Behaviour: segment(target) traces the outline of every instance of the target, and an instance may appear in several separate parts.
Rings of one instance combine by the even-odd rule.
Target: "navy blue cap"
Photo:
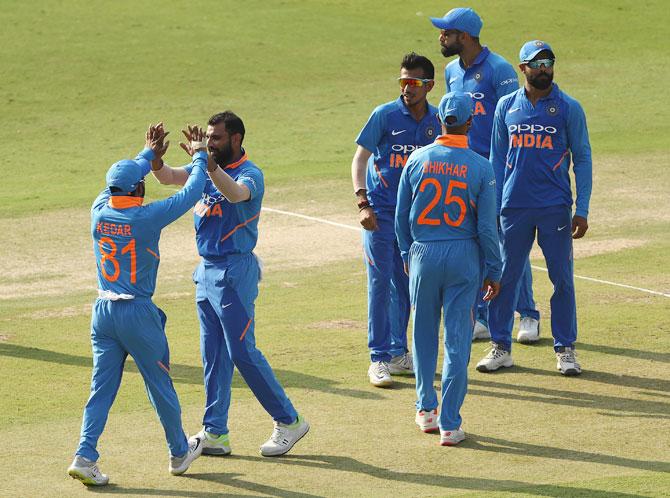
[[[448,93],[442,97],[438,107],[438,114],[441,121],[448,127],[454,127],[464,125],[472,115],[474,108],[474,102],[471,96],[466,93],[454,91]],[[454,117],[456,121],[449,123],[447,120],[448,117]]]
[[[107,187],[115,187],[120,189],[125,193],[133,192],[143,178],[141,166],[135,161],[126,159],[118,161],[111,166],[106,175]]]
[[[430,18],[433,25],[439,29],[450,30],[455,30],[467,33],[474,37],[478,37],[483,24],[482,20],[476,12],[470,8],[454,8],[448,12],[441,18]]]
[[[543,41],[539,40],[532,40],[524,44],[521,49],[519,55],[520,62],[523,63],[531,61],[536,55],[542,51],[546,50],[550,52],[552,58],[556,58],[555,57],[554,53],[549,44]]]

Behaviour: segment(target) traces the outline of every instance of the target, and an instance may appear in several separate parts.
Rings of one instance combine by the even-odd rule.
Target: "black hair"
[[[428,79],[434,79],[434,66],[431,61],[427,58],[423,56],[419,55],[414,52],[410,52],[404,56],[400,67],[409,70],[411,70],[419,68],[423,70],[424,77]]]
[[[240,134],[241,136],[240,144],[242,143],[245,133],[245,128],[241,119],[231,111],[226,110],[226,111],[213,115],[208,121],[208,125],[214,126],[220,123],[224,123],[225,129],[229,135],[236,134]]]

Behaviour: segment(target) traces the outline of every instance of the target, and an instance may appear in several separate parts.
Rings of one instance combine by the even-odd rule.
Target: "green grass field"
[[[434,104],[445,90],[436,31],[427,20],[457,6],[435,1],[318,1],[174,2],[3,0],[0,16],[2,186],[0,190],[0,409],[0,496],[78,496],[92,493],[134,496],[206,497],[429,496],[670,496],[670,300],[665,296],[577,279],[580,360],[586,372],[578,379],[558,376],[549,335],[550,284],[545,272],[534,271],[536,300],[543,316],[544,337],[537,346],[514,346],[515,368],[498,374],[479,374],[471,364],[470,389],[462,412],[468,439],[457,448],[439,447],[437,437],[420,434],[414,424],[414,379],[401,378],[392,390],[376,390],[367,383],[365,278],[358,232],[267,211],[262,218],[258,252],[267,265],[257,306],[257,341],[298,408],[313,425],[310,434],[283,459],[263,459],[257,448],[271,433],[271,421],[239,377],[234,381],[231,421],[232,457],[202,457],[183,478],[170,477],[164,435],[131,360],[99,446],[101,467],[112,479],[107,489],[88,490],[65,474],[76,446],[90,379],[89,319],[96,284],[89,232],[89,204],[102,187],[108,165],[141,149],[147,124],[163,119],[174,141],[166,159],[176,165],[187,159],[176,143],[185,123],[204,123],[210,115],[229,107],[241,115],[247,128],[246,149],[266,173],[265,206],[357,226],[349,173],[355,137],[374,106],[397,97],[396,79],[401,56],[412,49],[431,58],[437,67]],[[663,1],[566,1],[543,3],[471,1],[485,21],[481,41],[514,62],[522,42],[539,37],[549,41],[557,53],[556,82],[585,106],[594,154],[594,189],[587,237],[575,243],[575,274],[670,293],[670,124],[665,86],[670,79],[670,11]],[[156,303],[167,312],[173,379],[182,404],[184,425],[190,433],[199,430],[204,397],[191,273],[197,261],[190,215],[164,231]],[[161,198],[174,191],[148,179],[148,198]],[[474,343],[471,355],[477,361],[487,344]],[[540,254],[534,254],[533,264],[545,266]]]

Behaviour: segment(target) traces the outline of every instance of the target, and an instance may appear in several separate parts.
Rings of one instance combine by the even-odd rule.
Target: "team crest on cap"
[[[476,81],[480,81],[482,78],[482,74],[481,72],[477,72],[474,76],[474,78]]]
[[[544,46],[544,42],[539,40],[535,42],[535,45],[538,47]]]
[[[552,116],[556,116],[557,115],[559,110],[557,106],[552,104],[551,104],[547,106],[546,110],[548,115]]]
[[[428,138],[433,138],[435,134],[435,130],[432,126],[427,128],[426,127],[425,133]]]

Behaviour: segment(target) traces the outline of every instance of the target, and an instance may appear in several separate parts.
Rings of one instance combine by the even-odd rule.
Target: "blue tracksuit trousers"
[[[550,301],[551,311],[551,324],[555,349],[562,346],[572,347],[576,340],[577,332],[575,291],[574,286],[571,223],[571,209],[567,206],[553,206],[541,208],[504,208],[501,214],[501,225],[503,233],[502,249],[503,269],[500,294],[491,303],[489,309],[489,323],[492,341],[511,351],[511,340],[514,317],[514,308],[518,298],[519,288],[517,284],[522,274],[537,232],[538,243],[544,255],[550,279],[555,287]]]
[[[472,305],[478,293],[480,280],[479,246],[474,239],[423,243],[413,242],[409,253],[410,283],[410,294],[413,322],[413,354],[416,378],[417,410],[433,410],[439,405],[433,384],[438,354],[439,324],[441,314],[444,310],[444,358],[442,374],[442,405],[439,424],[442,431],[459,429],[461,422],[460,410],[467,391],[467,367],[469,362],[474,320]]]
[[[408,278],[405,273],[394,230],[394,214],[381,212],[377,214],[378,231],[362,231],[363,245],[368,283],[368,344],[372,361],[388,361],[393,357],[405,354],[407,350],[407,328],[409,320],[409,299]]]
[[[539,320],[540,316],[539,312],[536,307],[533,295],[532,284],[532,272],[530,264],[530,259],[528,258],[524,267],[522,275],[519,281],[519,289],[518,300],[514,308],[522,318],[529,317]],[[488,326],[489,314],[489,302],[483,300],[484,293],[480,293],[478,297],[477,306],[477,313],[476,320]],[[502,250],[502,230],[499,230],[499,235],[501,242],[501,252]]]
[[[182,428],[180,405],[169,374],[169,350],[164,328],[166,320],[166,315],[147,298],[114,301],[98,299],[93,308],[91,328],[91,338],[93,354],[93,366],[90,395],[84,410],[80,441],[76,454],[96,462],[99,456],[96,449],[98,440],[103,431],[109,412],[120,386],[125,361],[128,354],[132,356],[144,380],[149,399],[156,411],[164,430],[170,452],[173,456],[183,456],[188,450],[188,443]]]
[[[258,293],[259,270],[258,261],[252,253],[230,255],[212,260],[203,260],[193,274],[196,285],[196,302],[200,328],[201,351],[204,370],[206,401],[203,423],[206,431],[217,435],[228,433],[228,414],[230,403],[233,371],[235,366],[260,403],[275,421],[288,424],[293,423],[297,417],[297,413],[275,376],[267,360],[255,345],[254,324],[254,303]]]

